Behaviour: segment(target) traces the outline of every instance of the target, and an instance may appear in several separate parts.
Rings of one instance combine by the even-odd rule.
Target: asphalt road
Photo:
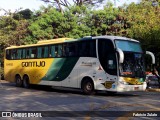
[[[16,112],[18,111],[23,113],[28,112],[38,112],[45,111],[42,114],[42,118],[31,118],[34,119],[54,119],[67,120],[65,119],[75,120],[80,119],[85,120],[115,119],[120,120],[129,119],[138,120],[136,119],[153,120],[158,118],[154,116],[160,116],[160,102],[160,92],[151,92],[147,91],[141,92],[131,92],[119,93],[112,95],[105,93],[98,93],[92,96],[84,95],[80,91],[70,90],[59,90],[50,88],[46,86],[33,86],[29,89],[22,88],[16,87],[12,84],[2,80],[0,84],[0,112],[7,111]],[[18,117],[16,118],[4,118],[9,120],[16,119],[23,119]],[[134,117],[139,114],[141,116]],[[152,117],[148,117],[148,115],[152,115]],[[30,118],[22,118],[25,119],[32,119]],[[56,112],[60,110],[62,112]],[[134,112],[139,111],[141,112]],[[143,114],[140,113],[143,112]]]

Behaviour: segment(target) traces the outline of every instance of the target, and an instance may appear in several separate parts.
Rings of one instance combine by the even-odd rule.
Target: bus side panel
[[[74,86],[72,87],[81,88],[81,83],[84,77],[90,77],[93,81],[95,90],[99,90],[112,91],[117,91],[117,87],[116,89],[117,83],[117,76],[111,75],[110,75],[104,71],[100,64],[99,59],[95,58],[87,57],[81,57],[77,63],[75,67],[71,73],[70,77],[71,76],[75,69],[76,70],[78,71],[77,80],[78,78],[78,87]],[[73,76],[72,79],[73,80],[69,82],[71,83],[75,80]]]
[[[65,87],[77,88],[81,88],[81,82],[84,77],[89,77],[94,81],[92,82],[96,82],[96,70],[97,66],[96,68],[97,65],[96,64],[97,58],[85,57],[80,57],[76,64],[75,65],[72,69],[70,73],[66,79],[62,81],[62,86]]]
[[[95,90],[99,90],[112,91],[116,91],[117,81],[117,76],[110,75],[105,72],[101,66],[98,59],[97,58],[87,57],[80,57],[76,64],[66,79],[62,81],[62,86],[65,87],[77,88],[81,88],[81,83],[84,77],[88,77],[91,78],[94,84],[94,86]]]
[[[13,60],[11,61],[5,59],[4,62],[4,76],[5,80],[9,81],[10,82],[15,82],[15,76],[13,76],[13,74],[16,69],[16,65],[14,64],[15,62]]]
[[[15,76],[16,74],[20,75],[23,80],[23,75],[28,75],[30,80],[30,83],[33,84],[38,84],[41,80],[46,74],[51,64],[52,62],[53,64],[54,59],[52,58],[48,58],[50,59],[34,59],[18,60],[5,60],[5,66],[4,64],[5,78],[6,80],[11,82],[15,82]]]
[[[44,84],[44,81],[48,81],[49,85],[56,86],[62,86],[61,83],[63,83],[63,84],[66,88],[68,84],[67,83],[68,78],[69,80],[69,76],[74,67],[77,62],[79,58],[80,57],[74,57],[72,58],[55,58],[54,62],[52,64],[46,74],[47,75],[43,77],[41,82],[40,83],[40,84]]]

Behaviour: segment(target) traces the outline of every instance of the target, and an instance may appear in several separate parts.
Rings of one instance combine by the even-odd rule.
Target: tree
[[[99,3],[99,5],[104,1],[106,0],[71,0],[73,1],[69,0],[40,0],[46,3],[49,3],[56,7],[58,9],[59,9],[60,12],[63,13],[63,7],[67,8],[71,7],[72,2],[75,6],[77,6],[90,5],[95,6],[93,5],[98,5]]]
[[[30,30],[33,37],[38,40],[46,39],[50,39],[60,37],[69,37],[78,38],[83,36],[84,35],[91,35],[87,33],[91,32],[90,31],[87,25],[84,25],[84,19],[86,15],[85,15],[87,11],[86,7],[83,6],[83,7],[74,6],[69,9],[68,9],[62,14],[54,8],[53,7],[45,8],[44,7],[37,13],[41,15],[32,20],[30,27],[29,25],[29,30]]]
[[[21,10],[16,13],[14,13],[13,18],[17,20],[24,19],[31,19],[33,16],[33,12],[29,9],[24,9],[26,10]]]
[[[49,8],[44,14],[42,11],[40,16],[38,16],[31,21],[31,25],[29,26],[29,30],[30,30],[33,37],[37,40],[47,39],[51,39],[57,36],[59,37],[62,35],[60,35],[62,30],[64,30],[60,27],[64,24],[63,23],[65,20],[64,16],[60,12],[53,8]],[[44,11],[44,8],[41,10]]]
[[[65,9],[64,13],[63,14],[52,7],[51,6],[47,7],[43,7],[38,11],[36,16],[33,20],[29,29],[31,32],[33,37],[38,40],[45,39],[51,39],[57,37],[69,37],[78,38],[80,37],[92,35],[92,36],[101,35],[111,34],[118,35],[122,35],[123,33],[127,28],[124,23],[125,21],[123,17],[122,19],[119,15],[120,10],[116,8],[113,7],[113,4],[109,3],[103,8],[105,9],[97,10],[92,10],[90,6],[90,8],[85,6],[73,6],[68,8],[70,9]]]
[[[150,50],[151,51],[155,54],[158,59],[160,58],[160,33],[160,28],[159,23],[160,25],[159,17],[160,19],[160,7],[158,6],[153,6],[151,1],[141,0],[143,1],[138,4],[135,4],[133,3],[128,6],[123,14],[127,19],[127,21],[130,26],[129,30],[128,31],[128,36],[132,38],[138,39],[142,43],[142,47],[146,50]],[[159,62],[158,60],[157,62]]]

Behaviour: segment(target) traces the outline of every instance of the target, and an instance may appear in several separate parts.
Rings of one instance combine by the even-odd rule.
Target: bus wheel
[[[26,74],[23,78],[23,87],[25,88],[29,88],[30,84],[29,83],[29,78]]]
[[[87,78],[85,78],[85,79],[82,83],[82,87],[83,93],[87,95],[91,95],[95,94],[94,88],[94,84],[93,84],[92,80],[91,80]]]
[[[18,75],[15,76],[16,87],[22,87],[22,81],[20,76]]]

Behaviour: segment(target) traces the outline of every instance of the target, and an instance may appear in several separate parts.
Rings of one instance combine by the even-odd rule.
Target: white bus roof
[[[138,41],[137,40],[125,37],[117,36],[112,36],[108,35],[110,36],[107,35],[105,36],[100,36],[92,37],[93,39],[104,38],[110,39],[113,40],[118,39],[127,40],[135,42],[140,42]]]
[[[135,42],[140,42],[138,41],[130,38],[118,36],[110,36],[106,35],[104,36],[94,36],[96,37],[89,36],[78,39],[68,38],[60,38],[48,40],[45,40],[39,41],[35,44],[24,45],[18,46],[12,46],[5,48],[8,49],[17,48],[21,48],[35,46],[46,45],[51,44],[55,44],[67,42],[82,41],[87,39],[91,40],[89,39],[95,39],[104,38],[112,40],[119,39],[123,40],[127,40]]]

